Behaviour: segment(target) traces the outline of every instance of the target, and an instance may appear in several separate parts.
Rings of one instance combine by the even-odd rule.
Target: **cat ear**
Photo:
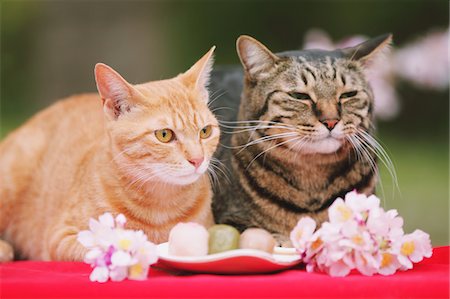
[[[279,58],[274,54],[266,47],[258,41],[250,36],[242,35],[237,40],[236,45],[238,54],[242,64],[247,74],[252,78],[257,78],[262,72],[266,71],[272,67]]]
[[[342,49],[342,51],[345,57],[351,60],[356,60],[360,61],[364,64],[366,64],[372,60],[379,53],[389,48],[389,47],[392,42],[392,34],[388,33],[390,34],[385,34],[374,38],[353,47]]]
[[[215,49],[214,45],[209,51],[192,66],[189,70],[182,74],[182,79],[183,77],[185,83],[189,86],[193,86],[199,90],[203,90],[207,93],[206,87],[209,85],[210,75],[214,61],[213,54]]]
[[[132,105],[131,100],[132,96],[137,92],[131,84],[126,81],[123,77],[110,67],[102,63],[97,63],[95,66],[95,77],[98,91],[102,99],[104,111],[106,115],[109,119],[117,119],[122,114],[130,110]]]

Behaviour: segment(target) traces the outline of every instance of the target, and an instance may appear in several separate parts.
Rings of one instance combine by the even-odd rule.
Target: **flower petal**
[[[121,281],[125,279],[127,277],[128,273],[128,268],[125,266],[121,266],[123,267],[113,267],[110,271],[110,276],[112,281]]]
[[[132,280],[145,280],[148,276],[149,265],[144,265],[142,264],[138,263],[130,267],[129,272],[128,278]]]
[[[113,253],[111,257],[111,261],[112,265],[117,266],[129,266],[132,260],[130,254],[123,251],[117,251]]]
[[[90,250],[85,254],[84,261],[89,264],[95,263],[97,259],[101,257],[104,254],[103,251],[98,248],[93,248],[95,249]]]
[[[306,244],[310,241],[316,227],[316,222],[310,217],[302,217],[299,221],[295,227],[290,234],[290,239],[292,243],[301,255],[306,249]]]
[[[117,227],[122,228],[125,226],[126,222],[126,217],[122,214],[120,214],[116,216],[115,221],[116,221]]]
[[[340,262],[333,263],[328,270],[329,275],[335,277],[342,277],[347,276],[350,272],[351,269],[342,261],[338,261]]]
[[[84,247],[89,248],[95,246],[95,240],[94,236],[92,232],[87,230],[83,230],[85,231],[80,231],[77,236],[77,241],[81,243]]]
[[[114,223],[114,219],[111,213],[105,213],[99,217],[99,221],[102,225],[110,228],[114,228],[115,224]]]
[[[96,220],[92,218],[90,218],[89,221],[89,228],[95,235],[97,231],[101,229],[101,224]]]
[[[97,281],[98,282],[103,283],[107,281],[109,277],[109,272],[107,267],[95,267],[91,273],[89,279],[93,282]]]
[[[329,222],[333,224],[338,223],[342,223],[351,219],[353,215],[353,213],[351,209],[345,204],[343,199],[341,198],[337,198],[329,208],[328,212],[329,216]]]

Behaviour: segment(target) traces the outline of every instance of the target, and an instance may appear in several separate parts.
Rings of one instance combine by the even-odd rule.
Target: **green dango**
[[[211,254],[227,251],[240,248],[239,247],[240,234],[237,229],[231,226],[223,224],[214,225],[208,229],[209,235],[209,248],[208,253]]]

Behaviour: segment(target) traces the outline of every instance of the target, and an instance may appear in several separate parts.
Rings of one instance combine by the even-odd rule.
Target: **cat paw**
[[[13,247],[8,243],[2,240],[0,240],[0,263],[12,261],[14,258],[14,254]]]
[[[277,246],[281,247],[290,248],[294,246],[290,240],[289,236],[284,235],[276,233],[272,234],[272,235],[275,239],[277,243],[276,247]]]

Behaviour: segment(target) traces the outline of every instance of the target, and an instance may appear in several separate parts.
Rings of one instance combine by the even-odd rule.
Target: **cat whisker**
[[[293,128],[282,126],[260,126],[256,127],[245,128],[235,131],[228,131],[222,130],[223,133],[232,134],[234,134],[246,132],[252,132],[257,130],[268,129],[283,129],[291,131],[293,131],[297,129]]]
[[[254,140],[245,144],[245,147],[258,144],[264,142],[285,137],[289,137],[298,136],[298,133],[296,132],[285,132],[281,133],[265,136],[262,137]]]
[[[141,189],[144,184],[148,181],[156,177],[156,174],[150,172],[150,175],[148,174],[141,173],[140,175],[133,180],[128,183],[126,187],[127,189],[131,189],[132,187],[140,182],[142,183],[137,186],[137,189]]]
[[[229,149],[236,149],[240,148],[243,150],[249,146],[256,144],[260,142],[268,141],[274,138],[282,138],[283,136],[278,134],[282,134],[289,133],[283,137],[288,137],[298,135],[298,131],[296,127],[289,125],[277,122],[267,121],[249,121],[259,123],[258,125],[248,125],[232,126],[221,124],[220,125],[224,127],[233,129],[236,131],[221,131],[227,134],[235,134],[239,133],[250,132],[248,139],[246,144],[234,147],[224,146]],[[256,132],[262,129],[282,129],[287,130],[292,132],[285,132],[268,136],[264,136],[264,137],[256,140],[250,141],[253,137]]]
[[[298,136],[290,139],[276,144],[265,150],[254,157],[249,163],[246,168],[246,170],[248,170],[252,163],[258,158],[262,155],[269,151],[278,147],[289,142],[303,138],[305,138],[305,136]]]
[[[311,140],[309,136],[304,136],[304,138],[297,141],[296,141],[292,147],[295,151],[294,159],[295,161],[298,155],[301,151],[302,148]]]
[[[110,162],[115,161],[117,162],[116,159],[121,156],[128,151],[128,148],[126,148],[120,152],[111,159]]]
[[[364,143],[358,135],[353,135],[355,136],[351,136],[353,142],[358,146],[356,147],[361,154],[361,155],[365,158],[360,160],[365,161],[370,164],[369,165],[371,169],[371,170],[376,176],[378,180],[378,183],[380,187],[383,199],[384,197],[385,199],[385,193],[383,184],[379,171],[378,166],[375,160],[375,159],[370,152],[366,143]]]
[[[141,165],[137,163],[121,163],[121,165],[117,165],[116,168],[119,170],[129,170],[131,173],[135,171],[141,167]]]
[[[397,189],[400,194],[400,189],[398,183],[398,178],[396,172],[395,167],[392,161],[386,151],[377,140],[366,132],[358,129],[358,133],[354,136],[358,136],[371,152],[379,158],[382,163],[386,168],[388,172],[391,177],[393,183],[393,187]]]
[[[293,126],[285,125],[282,123],[267,124],[263,123],[254,125],[235,125],[223,124],[219,123],[220,128],[221,127],[233,129],[243,129],[250,128],[248,129],[257,128],[260,126],[264,126],[268,127],[275,126],[292,127]]]
[[[214,97],[212,100],[208,101],[207,106],[209,108],[211,108],[211,105],[216,101],[222,96],[226,94],[227,92],[228,91],[224,91],[216,96],[215,95],[215,94],[220,92],[220,90],[218,90],[214,92],[210,95],[211,98]]]
[[[311,142],[311,138],[309,136],[305,136],[304,140],[302,139],[297,142],[301,144],[296,148],[296,152],[295,159],[296,157],[299,153],[300,153],[302,148],[306,145]]]
[[[141,181],[146,179],[151,176],[151,177],[155,177],[156,175],[156,173],[154,171],[150,170],[147,172],[146,170],[148,169],[141,169],[143,168],[139,169],[138,168],[137,175],[134,176],[134,180],[131,181],[128,185],[128,187],[132,187],[135,184]]]
[[[211,167],[209,165],[208,168],[207,173],[213,189],[214,191],[216,188],[220,188],[219,180],[218,177],[213,168],[209,168]]]
[[[352,136],[348,135],[345,136],[345,137],[349,142],[355,155],[357,161],[362,161],[362,157],[360,153],[360,151],[358,147],[358,144],[353,140]]]
[[[219,175],[223,176],[224,180],[228,182],[230,185],[231,183],[231,181],[228,176],[226,172],[221,168],[216,165],[212,165],[212,166],[211,170],[215,170],[213,171],[217,174],[221,174]]]
[[[213,97],[215,96],[215,95],[224,90],[225,89],[218,89],[214,91],[209,95],[211,99]]]
[[[262,137],[247,143],[243,145],[237,146],[230,146],[232,147],[227,146],[227,148],[232,149],[241,149],[238,153],[250,146],[255,145],[260,143],[278,139],[288,137],[298,136],[299,135],[295,132],[290,132],[286,133],[282,133],[266,136]]]
[[[361,142],[364,143],[369,150],[380,159],[383,164],[387,169],[391,176],[396,182],[397,178],[397,177],[393,163],[379,143],[374,140],[369,139],[366,135],[360,134],[356,134],[357,138],[360,138]]]
[[[144,165],[137,163],[128,163],[117,167],[118,169],[127,171],[133,179],[125,186],[126,189],[130,189],[136,185],[136,184],[141,183],[136,187],[139,189],[143,187],[147,182],[153,179],[163,172],[167,172],[165,165],[161,163],[157,163],[150,165]],[[155,168],[159,168],[157,167],[161,168],[155,172]]]
[[[156,175],[150,175],[152,176],[147,176],[140,179],[141,180],[137,180],[134,182],[129,187],[131,188],[133,185],[138,183],[139,181],[140,183],[141,184],[137,185],[137,189],[141,190],[145,184],[156,177]]]
[[[210,110],[212,111],[210,112],[215,113],[216,111],[223,110],[234,110],[233,108],[227,107],[218,107]]]
[[[300,139],[295,142],[293,146],[290,147],[293,149],[295,149],[295,154],[293,160],[295,161],[302,148],[307,144],[310,140],[309,136],[302,136],[304,137]],[[262,161],[265,161],[266,155],[267,153],[264,154],[264,160]]]
[[[217,186],[220,188],[219,180],[218,175],[219,173],[230,185],[231,183],[231,179],[230,181],[228,174],[229,176],[228,170],[224,164],[219,160],[214,158],[212,158],[210,164],[208,168],[208,174],[210,174],[215,178],[217,182]]]
[[[219,121],[219,125],[222,127],[230,128],[234,129],[251,128],[255,128],[259,126],[263,126],[264,125],[268,127],[275,126],[280,126],[290,128],[296,128],[295,126],[288,124],[280,122],[264,122],[253,124],[255,125],[249,124],[240,124],[232,125],[232,123],[229,123],[225,124],[221,122],[223,121]]]
[[[378,174],[378,168],[374,158],[373,158],[368,149],[368,145],[357,135],[353,135],[352,137],[354,142],[357,146],[356,148],[360,151],[361,154],[364,158],[370,165],[373,172],[377,174]]]
[[[270,121],[258,120],[237,121],[229,121],[221,120],[218,122],[222,125],[226,124],[228,125],[233,124],[237,124],[241,125],[243,124],[246,126],[255,126],[250,124],[253,124],[251,123],[258,124],[265,124],[270,125],[268,124],[278,125],[283,124],[281,125],[291,126],[291,125],[279,122]]]
[[[247,142],[249,142],[253,137],[256,132],[261,129],[284,129],[293,132],[298,132],[298,128],[294,126],[288,124],[277,122],[272,122],[268,125],[264,125],[261,123],[255,126],[251,126],[251,128],[255,128],[253,130],[249,130],[253,132],[250,134]],[[289,133],[287,132],[282,132],[285,133]],[[276,134],[271,135],[272,136]]]
[[[397,181],[397,176],[395,171],[395,167],[392,160],[390,158],[388,154],[381,144],[372,136],[366,132],[361,130],[357,131],[362,135],[367,142],[376,150],[377,150],[387,164],[386,167],[388,167],[388,170],[392,170],[391,174],[396,181]]]
[[[216,165],[222,168],[229,173],[229,171],[225,164],[221,161],[218,159],[214,157],[211,157],[211,163],[216,164],[218,164]]]
[[[222,121],[220,122],[227,123],[252,123],[256,122],[254,123],[263,122],[268,122],[270,121],[256,120],[237,120],[235,121]]]

